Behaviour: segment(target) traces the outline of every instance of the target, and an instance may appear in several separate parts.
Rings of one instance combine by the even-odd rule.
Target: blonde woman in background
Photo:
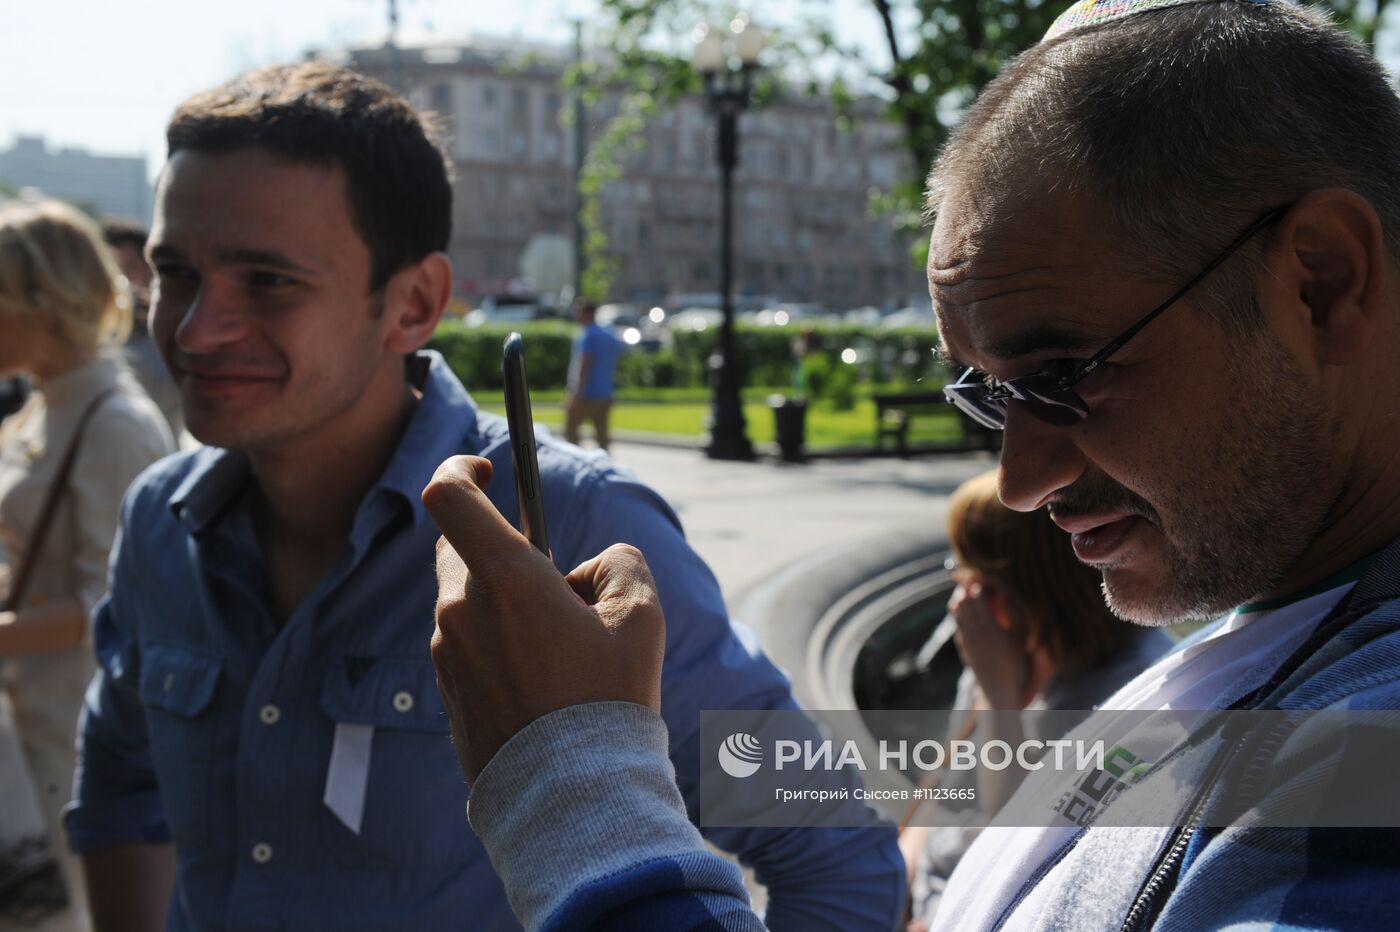
[[[174,449],[164,418],[120,362],[119,348],[131,325],[129,295],[94,222],[69,206],[51,201],[0,206],[0,376],[26,374],[35,388],[26,405],[0,425],[0,605],[7,599],[26,560],[34,561],[20,604],[12,611],[0,611],[0,718],[10,717],[71,905],[49,916],[39,928],[50,930],[86,929],[78,865],[67,853],[58,816],[71,795],[77,716],[95,664],[88,634],[88,616],[105,592],[107,563],[126,487],[145,468]],[[86,413],[76,452],[39,551],[30,552],[42,509]],[[16,917],[0,912],[0,929]],[[13,778],[15,761],[0,761]]]

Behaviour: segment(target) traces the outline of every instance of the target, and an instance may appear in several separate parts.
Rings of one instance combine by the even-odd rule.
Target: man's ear
[[[407,355],[419,349],[431,338],[451,298],[453,276],[450,261],[444,252],[435,252],[396,273],[386,287],[385,312],[389,328],[386,337],[386,347],[393,352]]]
[[[1274,287],[1287,288],[1282,296],[1297,313],[1294,321],[1307,329],[1314,357],[1318,365],[1345,365],[1354,362],[1363,354],[1375,331],[1384,303],[1385,273],[1388,261],[1381,223],[1369,201],[1348,189],[1331,188],[1313,191],[1298,201],[1280,222],[1276,235],[1283,251],[1280,279]]]

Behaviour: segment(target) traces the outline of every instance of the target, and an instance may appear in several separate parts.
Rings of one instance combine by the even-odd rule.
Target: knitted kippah
[[[1223,2],[1223,0],[1078,0],[1055,20],[1043,38],[1048,40],[1071,30],[1117,20],[1141,12],[1195,3],[1210,2]],[[1240,0],[1257,5],[1268,5],[1272,0]]]

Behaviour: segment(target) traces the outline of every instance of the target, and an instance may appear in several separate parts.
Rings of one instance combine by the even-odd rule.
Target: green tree
[[[858,93],[874,94],[885,101],[886,116],[900,127],[907,157],[905,176],[892,190],[875,195],[870,208],[906,232],[923,226],[922,187],[928,168],[964,109],[1006,60],[1036,42],[1072,0],[868,0],[869,13],[881,28],[889,63],[875,69],[868,51],[842,39],[830,19],[830,0],[799,0],[796,21],[773,33],[757,101],[781,93],[803,93],[831,100],[838,122],[844,123]],[[571,71],[565,80],[594,104],[617,100],[613,116],[590,147],[581,184],[585,233],[585,293],[604,298],[614,273],[599,203],[603,186],[620,176],[622,159],[639,145],[647,118],[685,94],[699,93],[700,81],[688,65],[690,28],[697,22],[726,22],[738,8],[733,4],[694,0],[602,0],[593,45],[607,54]],[[1326,0],[1321,5],[1374,48],[1388,0]],[[926,244],[917,238],[913,260],[922,266]]]

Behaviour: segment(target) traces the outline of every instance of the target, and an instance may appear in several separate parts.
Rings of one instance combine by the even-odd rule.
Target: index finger
[[[482,491],[491,479],[492,467],[488,460],[474,456],[454,456],[442,463],[422,493],[422,502],[445,538],[473,574],[478,575],[484,566],[521,547],[537,553],[525,538],[504,518]]]

